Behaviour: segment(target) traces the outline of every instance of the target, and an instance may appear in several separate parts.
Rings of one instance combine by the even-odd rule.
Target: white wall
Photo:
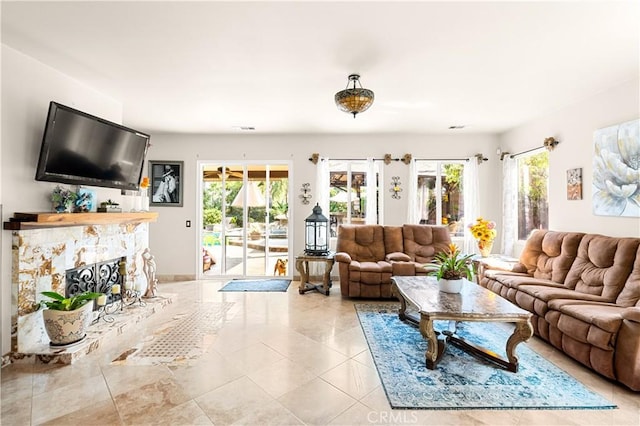
[[[304,247],[303,224],[318,196],[315,182],[316,166],[307,159],[315,152],[324,157],[335,158],[381,158],[388,152],[395,158],[410,152],[414,158],[465,158],[482,152],[491,159],[480,166],[480,186],[483,190],[480,212],[487,217],[499,219],[500,211],[500,195],[498,190],[500,163],[495,155],[497,138],[490,135],[386,135],[192,135],[158,134],[152,136],[148,160],[185,161],[184,207],[152,207],[151,211],[159,211],[159,220],[150,226],[150,248],[156,258],[158,275],[195,275],[200,253],[198,249],[196,227],[185,228],[185,220],[197,223],[197,165],[197,161],[252,160],[286,160],[292,162],[292,177],[290,183],[293,193],[290,220],[293,224],[294,253],[302,252]],[[384,199],[384,224],[401,224],[406,222],[408,193],[404,191],[400,200],[392,199],[388,190],[391,176],[399,176],[404,188],[408,188],[409,166],[399,162],[392,162],[389,166],[381,165],[384,174],[382,188]],[[312,203],[304,206],[297,197],[304,182],[311,183]]]
[[[593,133],[597,129],[640,118],[640,77],[626,83],[558,111],[552,112],[503,134],[499,139],[502,150],[514,153],[541,146],[546,137],[552,136],[561,142],[549,156],[549,228],[555,230],[597,233],[613,236],[640,236],[640,218],[595,216],[592,212],[592,164],[594,152]],[[583,180],[583,200],[567,200],[566,189],[566,171],[574,168],[582,168]]]
[[[121,122],[122,114],[122,105],[114,99],[98,92],[40,62],[2,44],[2,62],[1,77],[2,81],[1,106],[1,141],[0,202],[3,206],[2,221],[7,221],[14,212],[51,211],[50,193],[55,184],[46,182],[36,182],[34,178],[49,102],[54,100],[115,122]],[[9,231],[2,231],[2,257],[0,297],[1,308],[0,337],[3,355],[10,350],[11,278],[11,235]],[[98,191],[98,198],[119,197],[120,191],[106,189]]]

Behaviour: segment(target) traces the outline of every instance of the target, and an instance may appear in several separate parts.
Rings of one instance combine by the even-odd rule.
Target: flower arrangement
[[[439,280],[441,279],[454,280],[461,279],[465,277],[470,280],[473,278],[473,268],[470,259],[474,254],[462,255],[458,247],[454,244],[450,243],[445,251],[440,252],[435,255],[434,260],[426,267],[436,267],[428,273],[434,276]]]
[[[78,199],[78,194],[68,189],[58,185],[54,189],[51,195],[51,199],[57,212],[63,212],[68,210],[74,203]]]
[[[495,222],[484,219],[482,217],[478,217],[475,223],[468,226],[473,236],[478,242],[478,246],[481,251],[484,249],[489,247],[493,242],[497,235],[496,226]]]

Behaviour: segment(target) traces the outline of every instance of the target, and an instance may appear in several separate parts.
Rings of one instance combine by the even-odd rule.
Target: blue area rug
[[[450,344],[435,370],[428,370],[425,365],[425,354],[427,343],[416,328],[401,321],[397,315],[399,304],[395,303],[380,304],[355,304],[357,313],[390,404],[392,408],[419,409],[610,409],[616,406],[588,389],[578,381],[531,350],[525,342],[515,347],[519,361],[519,372],[512,373],[471,355]],[[497,352],[500,356],[505,357],[505,343],[513,329],[511,325],[476,322],[459,323],[458,335],[472,342]],[[435,328],[444,329],[448,322],[438,321]]]
[[[284,279],[261,279],[253,280],[235,279],[237,280],[232,280],[226,283],[219,291],[240,292],[244,291],[249,292],[286,292],[292,280]]]

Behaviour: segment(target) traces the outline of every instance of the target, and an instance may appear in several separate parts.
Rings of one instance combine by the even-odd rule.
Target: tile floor
[[[140,328],[105,345],[101,349],[69,366],[29,365],[13,364],[1,369],[1,425],[141,425],[145,424],[190,425],[232,424],[255,425],[325,425],[395,424],[400,425],[479,425],[483,424],[538,425],[640,425],[640,394],[631,392],[596,375],[535,338],[526,343],[620,407],[615,410],[465,410],[435,411],[390,410],[351,301],[342,299],[335,285],[329,298],[315,292],[299,295],[294,281],[286,293],[243,293],[217,292],[223,281],[190,281],[160,284],[159,292],[178,293],[174,303],[145,321]],[[181,336],[176,338],[176,329],[182,330]]]

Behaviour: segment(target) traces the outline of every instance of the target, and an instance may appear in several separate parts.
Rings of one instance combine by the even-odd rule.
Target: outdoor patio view
[[[285,275],[291,272],[287,269],[288,251],[288,169],[286,165],[224,165],[216,167],[206,167],[203,171],[203,190],[202,271],[205,276],[250,276]],[[277,259],[283,259],[286,268],[276,268]]]

